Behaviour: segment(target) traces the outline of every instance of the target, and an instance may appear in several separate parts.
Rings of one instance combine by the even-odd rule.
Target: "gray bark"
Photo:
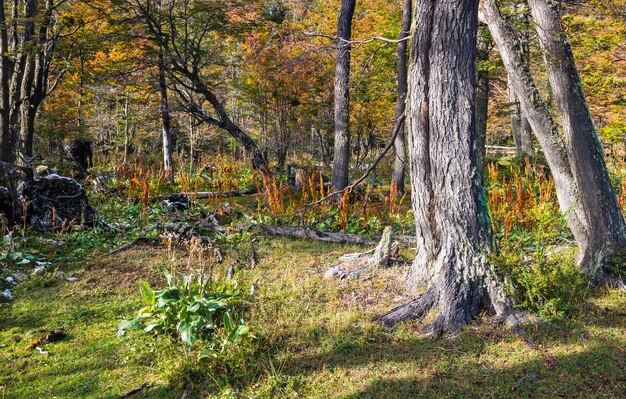
[[[408,89],[407,78],[407,39],[410,33],[411,25],[412,0],[404,0],[403,8],[402,23],[397,50],[397,76],[398,96],[395,117],[395,125],[393,131],[400,130],[394,141],[394,161],[392,177],[392,184],[400,196],[404,195],[405,187],[405,175],[406,155],[404,125],[405,118],[402,118],[405,112],[406,106],[406,98]]]
[[[168,178],[173,178],[173,155],[171,125],[171,117],[169,107],[169,103],[166,76],[166,65],[165,63],[162,24],[158,15],[156,28],[157,32],[158,56],[158,78],[160,98],[161,125],[162,133],[163,165],[164,170]],[[157,0],[157,12],[161,11],[161,1]]]
[[[334,91],[335,127],[335,133],[334,154],[332,170],[332,187],[335,191],[342,190],[348,185],[349,173],[350,146],[349,101],[349,90],[351,51],[351,27],[355,6],[356,0],[342,0],[338,20],[336,52],[336,65]]]
[[[528,153],[526,154],[532,153],[532,145],[531,136],[532,130],[529,122],[526,116],[522,113],[520,103],[517,95],[510,81],[508,85],[509,102],[510,122],[512,134],[517,154]]]
[[[478,0],[418,0],[414,9],[414,20],[419,22],[412,41],[409,80],[409,139],[413,209],[416,218],[417,236],[417,255],[408,275],[409,283],[415,286],[425,283],[430,283],[427,293],[416,301],[397,308],[374,320],[389,325],[411,318],[420,317],[433,308],[438,310],[437,316],[426,330],[436,335],[444,331],[454,333],[476,316],[481,306],[488,304],[502,319],[515,314],[503,288],[485,257],[492,249],[492,231],[480,171],[475,119],[476,73],[476,43]]]
[[[559,112],[563,121],[565,140],[561,136],[557,127],[538,91],[514,29],[504,18],[494,0],[487,0],[483,5],[484,14],[494,39],[499,49],[513,87],[517,93],[522,111],[526,116],[541,146],[552,173],[560,206],[579,247],[578,261],[582,269],[597,283],[607,278],[602,265],[615,249],[623,245],[624,227],[623,216],[614,208],[615,195],[603,176],[606,172],[602,152],[586,106],[571,54],[566,39],[562,36],[554,37],[558,24],[558,15],[551,12],[539,16],[537,23],[545,50],[547,54],[550,79],[559,103]],[[533,14],[549,10],[537,7],[537,1],[531,1]],[[570,120],[581,124],[575,127]],[[567,100],[564,95],[577,98]],[[545,42],[556,38],[557,42]],[[553,21],[549,25],[545,19]]]
[[[623,215],[612,186],[605,162],[603,152],[583,91],[581,81],[576,68],[573,54],[568,40],[563,32],[557,3],[545,0],[530,0],[529,4],[543,52],[549,80],[559,113],[567,149],[569,161],[576,183],[581,189],[579,195],[586,222],[586,234],[578,242],[580,253],[580,262],[582,269],[596,280],[604,277],[603,265],[614,251],[626,248],[626,226]]]
[[[518,154],[528,154],[532,153],[532,129],[525,114],[522,112],[518,96],[513,87],[509,78],[508,86],[510,121],[513,139]],[[529,60],[530,44],[530,24],[528,12],[524,9],[525,5],[519,2],[516,6],[515,15],[512,16],[521,28],[518,32],[518,44],[522,50],[524,59]]]
[[[9,49],[7,21],[5,14],[5,5],[3,0],[0,0],[0,161],[11,163],[13,162],[13,155],[12,151],[13,145],[9,117],[9,108],[10,106],[9,99],[10,61],[8,53]]]
[[[57,74],[57,81],[49,89],[48,84],[51,66],[56,45],[60,37],[62,27],[53,31],[52,13],[55,5],[49,0],[42,5],[36,0],[29,0],[22,3],[17,1],[12,2],[10,30],[11,38],[7,41],[6,21],[1,25],[5,27],[0,30],[0,47],[12,53],[12,57],[2,57],[1,76],[1,102],[0,122],[2,133],[0,157],[9,162],[22,162],[33,156],[33,144],[35,120],[40,105],[65,72],[64,70]],[[4,9],[2,9],[0,20],[4,20]],[[19,5],[23,5],[23,9],[20,13]]]
[[[477,78],[476,109],[476,117],[477,143],[481,157],[479,164],[482,168],[484,164],[486,156],[486,142],[489,100],[490,88],[489,73],[483,64],[488,61],[492,42],[489,32],[486,26],[482,25],[479,28],[477,38],[477,63],[478,61]]]

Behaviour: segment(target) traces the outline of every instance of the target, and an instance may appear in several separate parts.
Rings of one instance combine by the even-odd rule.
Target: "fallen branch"
[[[145,382],[139,386],[138,387],[131,390],[126,393],[121,395],[120,398],[121,399],[127,398],[144,390],[150,387],[151,386],[149,383]]]

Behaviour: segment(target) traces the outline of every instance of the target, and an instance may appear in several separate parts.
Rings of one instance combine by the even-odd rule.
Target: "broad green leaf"
[[[128,319],[121,322],[118,326],[117,336],[118,338],[124,335],[126,330],[131,329],[140,329],[142,328],[141,319],[138,317],[133,317],[135,318]]]
[[[155,304],[155,294],[148,282],[144,281],[140,281],[139,284],[142,299],[146,305],[151,305]]]

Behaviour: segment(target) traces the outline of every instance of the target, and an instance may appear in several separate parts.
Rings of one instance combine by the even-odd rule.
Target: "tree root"
[[[406,304],[401,305],[393,309],[382,315],[374,317],[371,321],[377,323],[382,324],[390,328],[401,322],[409,320],[422,318],[432,309],[436,306],[438,302],[439,292],[438,288],[433,284],[422,296],[415,300]]]
[[[431,310],[435,310],[441,304],[440,297],[441,291],[437,285],[433,284],[429,288],[422,296],[415,300],[397,307],[384,314],[372,318],[371,322],[381,324],[388,328],[392,328],[397,324],[409,320],[420,319],[426,316]],[[467,316],[474,316],[467,313],[467,309],[464,309],[461,303],[455,301],[446,309],[449,316],[451,307],[455,317],[447,317],[442,313],[436,316],[434,320],[426,325],[422,330],[422,334],[433,337],[440,337],[444,332],[448,332],[453,336],[459,332],[464,324],[471,320],[466,320]],[[539,319],[530,315],[523,311],[514,309],[509,309],[506,313],[498,315],[498,320],[504,323],[516,334],[520,335],[525,332],[524,327],[530,323],[539,321]],[[458,307],[458,312],[454,309]]]

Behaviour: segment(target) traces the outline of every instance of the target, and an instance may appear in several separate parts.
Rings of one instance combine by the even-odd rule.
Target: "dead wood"
[[[96,211],[90,206],[84,188],[75,180],[55,174],[44,176],[35,175],[31,168],[26,168],[7,163],[0,162],[0,180],[7,186],[0,188],[0,214],[4,214],[11,224],[25,224],[38,231],[48,231],[66,228],[76,224],[93,225],[97,219]]]
[[[131,390],[126,393],[123,394],[119,397],[122,399],[127,398],[144,390],[150,387],[151,386],[149,383],[145,382],[139,386],[138,387]]]
[[[229,191],[223,192],[213,192],[209,191],[205,192],[183,192],[172,194],[165,195],[149,196],[148,199],[149,202],[162,201],[167,199],[172,196],[182,196],[188,198],[203,199],[226,198],[247,196],[255,194],[258,192],[256,188],[250,188],[252,189],[240,190]],[[133,201],[137,202],[142,201],[142,197],[133,197]]]
[[[296,227],[280,226],[258,225],[253,225],[251,228],[269,235],[293,237],[294,238],[309,239],[326,242],[346,244],[347,243],[353,244],[370,245],[374,243],[368,236],[357,235],[349,233],[329,232],[323,232],[317,229],[309,227]]]
[[[378,244],[375,249],[361,253],[353,253],[344,255],[339,258],[339,262],[332,266],[325,274],[325,279],[336,278],[343,279],[347,277],[356,278],[366,271],[373,268],[380,267],[387,267],[398,254],[399,246],[397,242],[393,241],[392,234],[392,228],[388,225],[384,230],[383,234]],[[345,270],[351,270],[348,272]]]

